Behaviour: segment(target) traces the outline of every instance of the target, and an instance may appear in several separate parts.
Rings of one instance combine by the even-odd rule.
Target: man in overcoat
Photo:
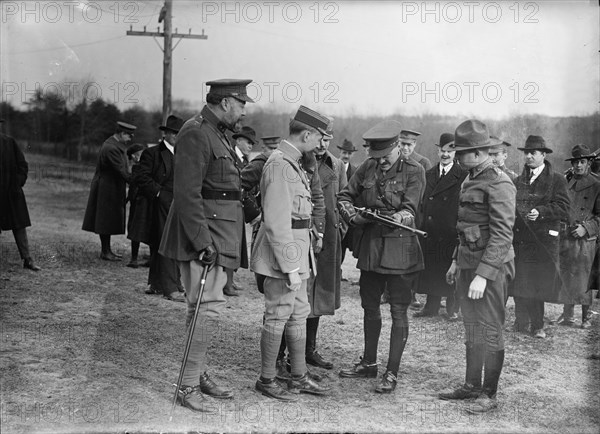
[[[563,285],[557,301],[564,304],[562,319],[557,322],[561,325],[569,326],[574,324],[574,304],[582,304],[582,328],[591,328],[589,308],[592,303],[592,291],[588,291],[588,284],[593,265],[600,226],[600,180],[589,173],[589,167],[593,157],[589,148],[585,145],[576,145],[572,150],[572,157],[566,160],[571,162],[574,174],[568,182],[568,190],[570,201],[568,224],[560,238],[560,258]]]
[[[516,257],[516,275],[511,285],[510,294],[514,297],[516,318],[514,326],[515,331],[527,331],[529,325],[534,336],[541,339],[546,337],[544,329],[544,302],[556,303],[561,285],[560,272],[559,243],[561,230],[568,218],[569,206],[569,199],[566,182],[561,173],[555,171],[545,156],[551,152],[542,136],[529,135],[524,148],[517,148],[524,152],[525,166],[521,175],[514,180],[517,190],[516,222],[514,228],[514,246]]]
[[[340,294],[342,251],[342,239],[345,234],[346,223],[341,220],[337,206],[337,195],[347,184],[346,174],[342,162],[327,150],[333,137],[333,131],[329,129],[314,151],[316,157],[318,174],[324,198],[325,210],[325,225],[323,233],[317,233],[317,236],[322,238],[322,248],[317,257],[316,275],[309,282],[308,295],[311,308],[311,313],[307,321],[306,354],[306,360],[308,364],[328,369],[333,369],[333,362],[324,359],[316,349],[316,340],[320,316],[325,315],[333,315],[341,305]]]
[[[24,268],[34,271],[42,269],[34,263],[30,253],[26,227],[32,226],[31,224],[23,188],[26,182],[28,174],[28,164],[23,154],[15,139],[0,132],[0,209],[0,230],[12,230],[13,234]],[[0,124],[5,121],[1,118]]]
[[[361,271],[359,286],[361,301],[364,312],[364,350],[362,360],[351,368],[341,370],[339,376],[349,378],[372,378],[378,375],[377,350],[382,324],[380,308],[381,296],[387,285],[392,320],[389,355],[386,369],[375,389],[376,393],[390,393],[395,390],[398,370],[409,332],[407,310],[411,300],[411,292],[419,273],[423,268],[423,256],[417,235],[407,230],[385,226],[364,217],[355,207],[365,207],[383,214],[402,224],[414,227],[416,214],[425,186],[425,169],[411,158],[401,158],[400,141],[401,126],[398,122],[390,120],[381,122],[367,131],[362,137],[369,145],[368,151],[370,158],[360,166],[346,187],[338,194],[338,203],[343,219],[355,229],[353,255],[358,259],[357,266]]]
[[[515,217],[516,190],[508,175],[495,166],[488,152],[492,143],[486,124],[477,120],[467,120],[458,126],[455,132],[454,150],[461,165],[469,170],[469,174],[462,183],[459,198],[457,229],[460,241],[454,255],[454,259],[447,273],[448,284],[456,282],[457,297],[460,302],[465,329],[466,363],[465,383],[459,388],[447,393],[440,393],[439,398],[445,400],[461,400],[474,399],[464,410],[475,414],[484,413],[497,407],[496,395],[504,360],[504,346],[503,329],[508,282],[514,275],[514,253],[512,242]]]
[[[183,125],[184,120],[174,115],[168,115],[165,125],[158,126],[164,134],[158,145],[145,150],[142,155],[134,180],[145,199],[142,203],[146,203],[149,207],[147,212],[151,217],[148,223],[149,244],[151,257],[148,278],[149,287],[146,294],[161,294],[167,299],[180,302],[185,302],[185,297],[180,291],[181,287],[180,274],[177,263],[174,259],[163,256],[158,252],[163,233],[165,224],[173,198],[174,169],[173,163],[176,146],[176,136]]]
[[[413,317],[437,316],[442,296],[446,298],[446,311],[450,320],[457,320],[459,307],[455,301],[454,293],[455,287],[446,283],[446,273],[452,261],[452,254],[458,243],[456,225],[458,210],[458,199],[461,185],[467,174],[466,170],[461,167],[459,163],[454,161],[455,153],[453,148],[454,134],[450,133],[442,133],[437,145],[440,162],[426,172],[426,184],[424,196],[420,207],[421,229],[428,233],[428,237],[421,241],[424,257],[425,271],[420,275],[417,293],[427,294],[427,300],[423,309],[415,313]]]
[[[241,187],[239,167],[235,164],[236,154],[225,133],[228,130],[233,131],[244,116],[246,102],[254,102],[247,94],[246,87],[252,80],[240,80],[225,79],[207,82],[210,89],[206,97],[206,104],[200,114],[188,120],[177,135],[177,150],[174,161],[173,201],[169,211],[159,251],[164,256],[178,261],[182,283],[186,291],[187,307],[186,325],[190,325],[197,302],[200,302],[198,319],[194,331],[188,359],[183,371],[182,386],[178,393],[181,404],[195,411],[209,411],[203,393],[217,398],[232,398],[233,392],[219,386],[208,376],[206,354],[214,333],[218,327],[218,320],[226,302],[223,293],[226,277],[225,269],[246,266],[242,261],[245,246],[243,212],[241,201]],[[209,267],[202,299],[198,300],[203,267]]]
[[[356,146],[348,139],[344,139],[342,145],[337,146],[340,151],[340,158],[345,170],[347,181],[349,181],[358,168],[350,162],[353,155],[357,150]],[[346,250],[352,251],[352,243],[353,233],[352,228],[347,228],[346,232],[342,241],[342,264],[345,258]]]
[[[128,159],[126,154],[127,146],[134,136],[135,126],[119,121],[117,125],[116,132],[103,143],[99,153],[95,174],[91,182],[90,192],[83,222],[82,229],[99,235],[101,243],[101,259],[111,261],[119,261],[123,255],[113,253],[110,244],[111,235],[125,234],[125,226],[126,185],[130,180],[131,175],[128,170]]]
[[[325,394],[330,389],[316,383],[308,373],[305,357],[306,335],[306,320],[310,312],[307,291],[307,281],[314,267],[311,233],[312,224],[311,219],[312,209],[310,183],[300,163],[303,153],[311,152],[326,133],[329,120],[320,114],[301,105],[298,111],[290,123],[288,139],[281,142],[277,150],[273,151],[263,169],[260,185],[262,200],[262,223],[253,246],[251,266],[254,272],[265,276],[264,285],[265,308],[263,329],[261,335],[261,375],[254,387],[265,396],[284,401],[296,401],[295,393]],[[283,389],[275,379],[277,372],[276,363],[282,336],[284,331],[291,361],[291,377],[288,382],[288,390]]]

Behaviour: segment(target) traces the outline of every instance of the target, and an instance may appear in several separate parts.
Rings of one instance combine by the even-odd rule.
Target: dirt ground
[[[216,415],[198,414],[177,406],[172,423],[168,418],[184,345],[184,305],[144,294],[147,268],[132,269],[124,267],[130,251],[126,236],[113,237],[113,248],[126,256],[122,263],[100,261],[98,236],[80,230],[93,167],[74,168],[57,159],[25,154],[32,168],[25,190],[33,225],[28,231],[33,255],[44,271],[36,273],[23,269],[11,233],[0,235],[1,416],[2,433],[59,432],[475,432],[517,432],[596,433],[600,430],[599,361],[587,357],[599,352],[600,320],[595,314],[592,329],[568,328],[547,324],[545,341],[507,332],[506,364],[500,382],[499,409],[484,416],[470,416],[460,403],[440,401],[436,393],[460,384],[464,377],[464,351],[462,323],[449,323],[443,318],[411,318],[410,337],[401,365],[399,384],[394,394],[384,396],[373,393],[376,379],[354,380],[338,378],[337,371],[357,360],[362,350],[362,312],[356,284],[359,275],[350,256],[343,265],[342,306],[335,316],[322,318],[317,349],[336,363],[333,371],[317,370],[332,384],[332,395],[322,398],[303,395],[298,403],[278,403],[253,391],[260,367],[259,341],[263,302],[250,273],[241,269],[235,280],[244,288],[239,297],[229,298],[218,333],[209,352],[210,375],[235,391],[235,399],[224,402],[212,400]],[[386,365],[390,320],[388,304],[383,306],[384,323],[379,351],[379,364]],[[560,315],[560,306],[546,304],[546,315],[551,321]],[[514,304],[509,300],[506,325],[514,321]],[[597,299],[592,310],[600,309]]]

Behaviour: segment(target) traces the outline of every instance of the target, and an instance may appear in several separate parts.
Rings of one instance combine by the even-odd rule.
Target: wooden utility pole
[[[207,39],[203,29],[201,35],[191,34],[191,28],[188,34],[179,34],[175,28],[175,33],[172,32],[172,0],[165,0],[165,4],[161,10],[158,20],[160,24],[164,19],[163,32],[160,32],[160,27],[158,27],[156,32],[148,32],[145,25],[143,31],[134,31],[131,26],[129,31],[126,32],[127,35],[136,36],[150,36],[154,37],[156,42],[156,37],[163,37],[163,47],[158,46],[163,52],[163,102],[162,119],[164,125],[168,116],[171,112],[171,106],[172,94],[171,90],[172,76],[172,53],[183,38],[194,39]],[[180,38],[174,48],[172,45],[173,38]]]

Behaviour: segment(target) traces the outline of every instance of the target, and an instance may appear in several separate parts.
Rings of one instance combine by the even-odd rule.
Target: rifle
[[[428,233],[409,226],[404,225],[387,216],[382,215],[376,211],[370,210],[366,208],[362,207],[353,207],[358,211],[365,217],[376,222],[383,224],[387,226],[407,230],[427,239]]]

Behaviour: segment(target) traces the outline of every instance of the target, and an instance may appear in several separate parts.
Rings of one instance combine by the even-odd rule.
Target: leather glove
[[[406,210],[403,210],[393,214],[392,217],[397,222],[406,226],[411,226],[411,228],[414,224],[414,216],[410,212]]]
[[[341,217],[349,224],[357,213],[353,205],[349,202],[340,202],[338,203],[338,207]]]
[[[352,219],[350,222],[352,225],[359,226],[367,224],[373,222],[368,218],[363,216],[362,212],[358,212]]]
[[[202,250],[199,256],[199,260],[204,266],[208,266],[210,270],[210,268],[216,263],[217,256],[217,252],[215,248],[211,245]]]

